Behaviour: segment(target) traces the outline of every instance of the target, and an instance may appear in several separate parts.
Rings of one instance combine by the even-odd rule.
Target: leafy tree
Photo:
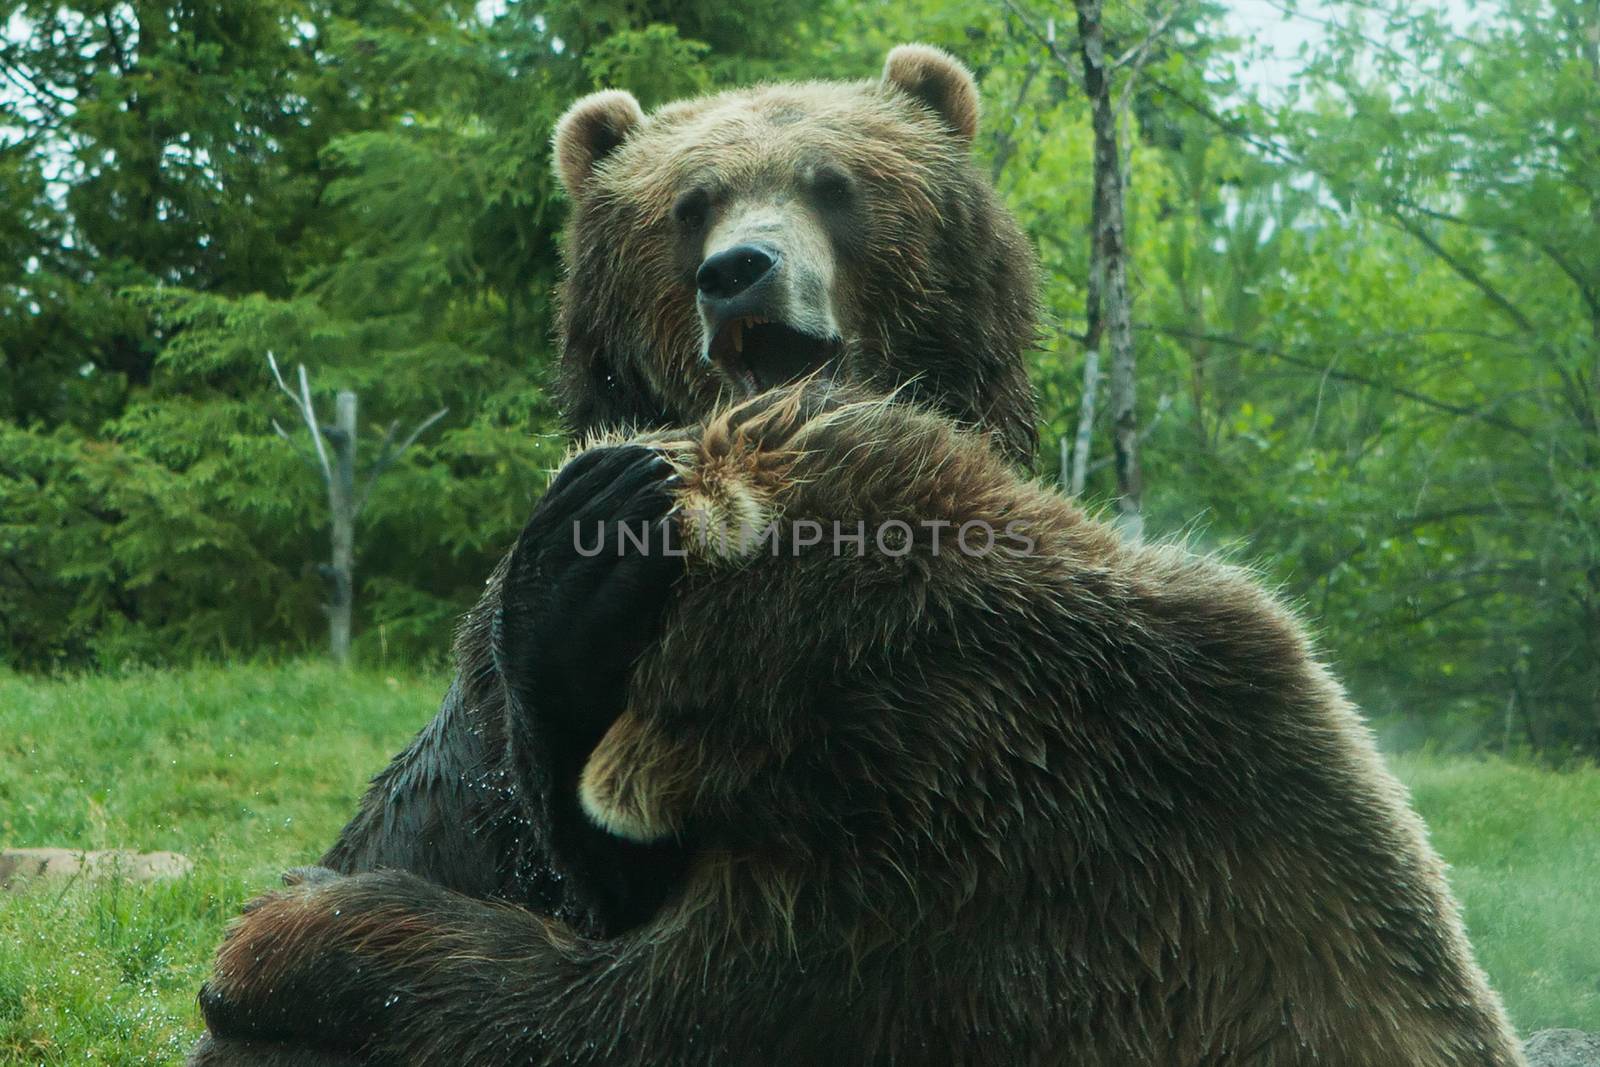
[[[307,365],[324,406],[351,388],[376,426],[452,412],[395,466],[363,516],[356,654],[442,656],[450,626],[523,520],[565,444],[548,392],[561,194],[548,169],[548,130],[571,99],[603,84],[627,85],[646,103],[765,78],[867,75],[891,45],[916,38],[951,48],[979,73],[987,109],[979,156],[1039,249],[1047,317],[1033,362],[1044,414],[1044,477],[1071,454],[1082,405],[1092,193],[1092,120],[1078,64],[1054,62],[1041,31],[1054,16],[1058,51],[1074,58],[1076,19],[1057,0],[1009,0],[1005,5],[655,2],[508,4],[487,22],[467,0],[59,3],[0,4],[11,29],[0,48],[0,657],[26,667],[311,649],[321,636],[322,486],[270,427],[285,412],[262,360]],[[1104,28],[1123,164],[1146,530],[1222,546],[1257,564],[1310,615],[1360,700],[1404,740],[1600,752],[1600,16],[1583,0],[1494,0],[1465,27],[1396,0],[1364,0],[1284,15],[1330,23],[1284,99],[1253,101],[1234,75],[1250,52],[1221,32],[1217,4],[1106,2]],[[1093,507],[1115,501],[1110,424],[1102,404],[1089,421],[1082,493]]]
[[[95,3],[72,4],[19,3],[3,9],[15,28],[0,52],[9,82],[0,181],[9,192],[0,223],[33,253],[0,279],[0,372],[6,382],[7,449],[0,451],[1,614],[8,638],[4,659],[21,665],[167,659],[309,645],[320,599],[312,566],[322,534],[316,488],[271,429],[275,393],[261,362],[266,351],[311,368],[320,387],[355,390],[379,426],[448,406],[455,413],[428,447],[411,450],[367,508],[361,553],[369,615],[357,649],[443,656],[451,624],[520,526],[564,444],[547,389],[560,196],[548,170],[547,137],[562,108],[603,79],[624,79],[647,101],[782,71],[800,4],[777,4],[746,12],[716,3],[511,5],[487,23],[470,2]]]
[[[1343,591],[1328,610],[1371,619],[1389,647],[1406,644],[1429,654],[1388,670],[1404,697],[1461,709],[1476,721],[1475,733],[1547,748],[1600,748],[1600,10],[1587,2],[1506,0],[1465,31],[1413,6],[1350,6],[1276,124],[1282,143],[1333,201],[1329,213],[1365,239],[1365,260],[1387,275],[1363,308],[1326,298],[1305,308],[1343,312],[1350,340],[1337,356],[1321,315],[1305,315],[1303,330],[1327,353],[1314,361],[1363,391],[1362,442],[1373,460],[1359,464],[1372,495],[1361,502],[1367,543],[1352,547]]]
[[[1122,81],[1155,107],[1131,107],[1129,228],[1142,343],[1147,509],[1151,530],[1188,531],[1264,562],[1317,622],[1364,703],[1414,738],[1547,749],[1600,747],[1595,604],[1594,337],[1596,106],[1593,5],[1508,2],[1463,33],[1414,8],[1348,4],[1286,102],[1267,108],[1239,92],[1230,75],[1235,53],[1213,30]],[[1031,225],[1049,275],[1048,301],[1072,341],[1086,267],[1069,249],[1085,219],[1085,106],[1070,84],[1053,112],[1024,112],[1001,186]],[[1057,341],[1038,361],[1049,429],[1070,433],[1078,396],[1074,344]],[[1107,19],[1160,20],[1127,5],[1107,8]],[[1104,473],[1089,480],[1088,496],[1109,499]],[[1096,453],[1108,450],[1108,426],[1096,423]],[[1028,69],[1015,59],[1007,72],[1014,85]]]

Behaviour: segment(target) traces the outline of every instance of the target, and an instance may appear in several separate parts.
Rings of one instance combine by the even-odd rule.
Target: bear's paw
[[[674,456],[681,482],[674,501],[679,531],[689,560],[715,566],[734,564],[755,556],[776,532],[774,526],[781,514],[781,499],[799,452],[794,443],[795,432],[805,420],[794,395],[779,394],[735,407],[711,419],[693,448]]]
[[[590,821],[615,836],[641,843],[651,843],[675,838],[681,832],[698,776],[690,751],[666,738],[650,723],[629,710],[615,721],[590,756],[579,781],[579,800]]]

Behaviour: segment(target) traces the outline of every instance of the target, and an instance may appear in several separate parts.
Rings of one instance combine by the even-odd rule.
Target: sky
[[[1226,0],[1225,28],[1243,40],[1256,52],[1252,61],[1239,63],[1237,74],[1245,90],[1255,90],[1269,99],[1286,88],[1301,64],[1297,51],[1303,47],[1314,48],[1325,32],[1319,21],[1330,19],[1335,6],[1316,0],[1304,0],[1294,3],[1283,0]],[[1412,10],[1436,10],[1459,30],[1471,24],[1473,13],[1471,0],[1409,0]],[[1292,6],[1296,13],[1286,16],[1286,9]]]

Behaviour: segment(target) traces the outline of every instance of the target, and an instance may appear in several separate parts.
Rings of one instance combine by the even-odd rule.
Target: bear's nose
[[[777,258],[771,253],[755,245],[743,244],[720,252],[706,259],[699,268],[696,277],[696,283],[701,296],[713,300],[726,300],[745,292],[769,273],[775,264]]]

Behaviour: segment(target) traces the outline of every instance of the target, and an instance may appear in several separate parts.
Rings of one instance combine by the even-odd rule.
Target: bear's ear
[[[620,90],[607,90],[587,95],[571,105],[556,125],[553,137],[554,158],[557,175],[569,195],[578,198],[596,165],[619,146],[631,132],[645,121],[640,105],[631,93]]]
[[[884,85],[900,89],[935,112],[951,132],[964,142],[970,143],[976,135],[979,115],[979,95],[974,77],[962,63],[943,50],[925,45],[903,45],[893,49],[887,56],[882,79]]]

